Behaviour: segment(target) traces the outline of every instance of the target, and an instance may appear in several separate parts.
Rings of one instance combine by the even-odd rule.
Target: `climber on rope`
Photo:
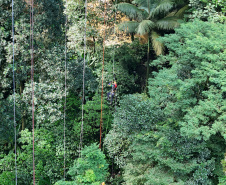
[[[111,101],[109,102],[112,103],[114,97],[116,92],[117,86],[117,85],[116,81],[112,82],[111,82],[107,85],[111,87],[111,91],[107,93],[107,99]]]

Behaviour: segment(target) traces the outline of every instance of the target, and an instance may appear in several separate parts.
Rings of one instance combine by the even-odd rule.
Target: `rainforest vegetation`
[[[0,0],[0,185],[98,185],[102,184],[123,185],[226,185],[226,0],[218,0],[87,0],[13,0]],[[110,85],[114,80],[118,84],[113,97],[106,97],[111,90]]]

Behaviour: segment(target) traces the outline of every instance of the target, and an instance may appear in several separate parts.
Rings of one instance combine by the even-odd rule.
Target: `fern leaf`
[[[125,14],[130,18],[136,20],[142,20],[144,16],[143,13],[144,12],[134,5],[127,3],[120,3],[116,5],[117,10],[118,10]]]
[[[139,23],[134,21],[126,21],[118,25],[119,30],[123,31],[127,33],[135,33],[136,31],[137,26],[138,28]]]
[[[190,6],[186,5],[185,6],[178,10],[176,14],[174,15],[180,18],[182,18],[183,17],[185,12],[189,7]]]
[[[179,23],[183,21],[182,20],[175,16],[170,16],[172,17],[166,17],[162,19],[157,21],[156,24],[156,25],[159,29],[170,30],[175,28],[179,26],[181,24]]]
[[[173,4],[172,0],[159,0],[157,5],[156,3],[154,8],[153,6],[150,13],[150,17],[154,17],[159,14],[161,13],[165,13],[169,12],[172,8],[173,6]]]
[[[154,27],[155,23],[150,20],[143,20],[139,25],[137,31],[137,32],[139,35],[143,35],[150,32],[150,30]]]
[[[160,36],[157,32],[153,31],[151,33],[152,45],[155,52],[157,56],[163,54],[164,54],[164,47],[163,43],[157,40]]]

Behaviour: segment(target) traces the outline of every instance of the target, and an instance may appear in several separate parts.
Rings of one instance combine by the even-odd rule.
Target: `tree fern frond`
[[[138,7],[148,7],[148,3],[151,4],[151,1],[153,1],[153,0],[133,0],[133,2],[132,2],[133,4],[137,4],[138,5]],[[148,2],[149,1],[149,2]]]
[[[135,33],[137,28],[139,24],[138,22],[132,21],[126,21],[118,25],[119,30],[123,31],[127,33]]]
[[[166,17],[164,18],[169,17],[175,16],[175,15],[177,12],[177,10],[175,10],[171,12],[165,16]]]
[[[150,18],[155,16],[161,13],[166,13],[170,11],[171,8],[172,10],[173,4],[172,0],[159,0],[158,3],[159,4],[156,4],[154,8],[151,9]]]
[[[181,22],[183,22],[182,20],[175,16],[170,16],[172,17],[166,17],[162,19],[157,21],[156,24],[159,29],[161,29],[170,30],[175,28],[179,26]]]
[[[143,6],[139,6],[138,9],[143,10],[144,10],[146,14],[145,18],[149,17],[148,16],[148,7]]]
[[[134,5],[127,3],[120,3],[116,5],[117,10],[118,10],[127,15],[129,18],[137,20],[142,20],[144,16],[143,13],[144,12]]]
[[[161,42],[157,40],[160,36],[157,32],[153,31],[151,33],[152,45],[155,52],[157,56],[163,54],[164,54],[164,46],[162,42],[161,44]]]
[[[143,35],[150,32],[150,30],[154,27],[155,23],[150,20],[144,20],[140,23],[139,24],[139,25],[137,29],[137,33],[140,35]]]
[[[174,15],[180,18],[182,18],[183,17],[185,12],[189,7],[190,6],[186,5],[185,6],[178,10],[176,14]]]

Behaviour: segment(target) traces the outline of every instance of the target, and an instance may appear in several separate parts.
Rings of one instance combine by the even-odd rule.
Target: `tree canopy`
[[[33,45],[34,51],[34,118],[32,118],[31,31],[31,2],[27,0],[14,0],[14,62],[13,64],[12,0],[0,0],[0,145],[0,184],[5,185],[19,184],[30,185],[33,181],[33,154],[35,171],[35,184],[44,185],[97,185],[101,184],[128,185],[224,185],[226,181],[226,141],[226,61],[225,2],[221,0],[165,0],[105,1],[87,1],[87,19],[85,19],[85,1],[39,0],[34,1]],[[113,91],[109,84],[117,82],[117,88]],[[109,92],[113,98],[113,102],[106,100]],[[13,79],[13,68],[15,73],[15,90]],[[34,130],[31,126],[34,119]]]

